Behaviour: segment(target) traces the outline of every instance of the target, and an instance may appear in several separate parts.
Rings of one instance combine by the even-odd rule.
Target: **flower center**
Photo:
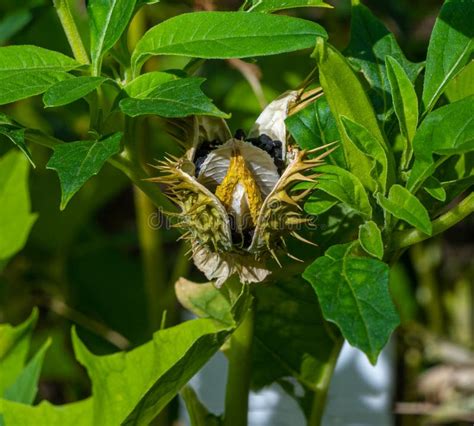
[[[227,210],[235,210],[235,204],[244,200],[236,200],[236,198],[241,198],[245,196],[253,227],[256,224],[259,212],[263,202],[261,193],[252,173],[247,166],[245,160],[239,151],[233,151],[227,172],[221,183],[216,188],[215,194]],[[239,214],[245,213],[242,211],[234,211]],[[239,218],[241,222],[243,218]]]

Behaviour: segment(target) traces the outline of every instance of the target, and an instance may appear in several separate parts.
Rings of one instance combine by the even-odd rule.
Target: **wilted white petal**
[[[298,98],[298,91],[289,91],[270,103],[262,112],[256,121],[249,134],[249,137],[257,137],[262,134],[266,134],[273,140],[278,140],[282,142],[283,146],[283,159],[285,159],[286,145],[286,131],[285,120],[288,115],[288,111],[292,103]]]

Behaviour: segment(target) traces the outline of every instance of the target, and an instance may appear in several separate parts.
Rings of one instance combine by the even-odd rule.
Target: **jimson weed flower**
[[[207,117],[193,117],[192,121],[182,122],[180,139],[186,138],[187,150],[181,158],[169,156],[157,166],[164,175],[150,180],[167,184],[166,194],[181,208],[177,225],[185,231],[183,237],[190,241],[194,264],[219,287],[233,274],[237,274],[243,283],[262,282],[271,272],[268,266],[269,257],[273,257],[280,265],[276,252],[286,247],[284,236],[288,234],[304,240],[295,230],[308,220],[303,214],[302,201],[314,188],[293,189],[300,182],[314,182],[317,175],[312,169],[323,163],[323,158],[331,152],[327,150],[318,156],[312,155],[317,151],[326,149],[327,145],[313,150],[305,151],[287,143],[285,119],[298,102],[299,93],[293,90],[275,100],[265,108],[246,137],[243,131],[238,131],[233,138],[224,120]]]

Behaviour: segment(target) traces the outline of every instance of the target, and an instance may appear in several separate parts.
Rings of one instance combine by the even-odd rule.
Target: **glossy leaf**
[[[440,201],[444,202],[446,199],[446,191],[441,184],[441,182],[433,176],[431,176],[424,182],[423,189],[428,193],[434,198]]]
[[[412,152],[412,142],[417,128],[418,120],[418,99],[413,85],[401,65],[393,58],[389,56],[386,59],[387,74],[389,79],[395,113],[398,119],[401,133],[405,140],[405,144],[403,155],[404,169],[408,165]]]
[[[288,117],[285,122],[289,132],[301,149],[311,149],[333,142],[339,141],[340,138],[335,119],[330,110],[327,102],[326,97],[322,96],[303,109]],[[346,167],[343,149],[339,146],[327,159],[328,162],[344,168]]]
[[[138,43],[132,56],[132,64],[136,67],[141,65],[149,55],[177,55],[212,59],[240,58],[269,55],[299,50],[312,47],[317,37],[327,38],[325,30],[315,23],[293,17],[240,12],[199,12],[179,15],[159,24],[148,31]]]
[[[4,392],[3,397],[8,400],[30,405],[34,402],[38,389],[38,383],[42,367],[45,354],[51,343],[51,340],[47,340],[25,367],[16,379],[14,383]]]
[[[28,185],[29,163],[22,153],[14,150],[9,152],[0,158],[0,181],[2,184],[0,187],[0,207],[0,260],[6,260],[22,249],[25,244],[30,231],[37,217],[36,214],[31,213]]]
[[[99,172],[105,163],[111,156],[120,152],[121,147],[120,143],[122,136],[120,132],[102,140],[88,140],[61,144],[54,147],[54,152],[47,165],[47,169],[52,169],[57,171],[60,180],[61,188],[61,203],[60,207],[62,211],[72,197],[84,184],[88,180]]]
[[[376,185],[370,175],[372,167],[370,160],[355,146],[345,131],[341,117],[344,116],[355,122],[363,125],[374,137],[381,146],[385,146],[385,142],[377,122],[374,110],[367,96],[366,91],[346,60],[337,50],[322,40],[318,40],[316,48],[313,54],[318,64],[320,82],[328,101],[331,110],[335,117],[341,139],[346,161],[350,171],[359,178],[365,187],[373,191]]]
[[[73,340],[76,356],[87,370],[92,382],[93,392],[93,423],[105,426],[140,424],[149,424],[166,405],[219,348],[232,329],[211,319],[198,319],[186,322],[174,327],[156,332],[151,341],[127,353],[120,353],[104,356],[98,356],[91,353],[73,332]]]
[[[179,78],[173,74],[162,72],[155,71],[143,74],[133,80],[124,87],[124,91],[126,92],[129,97],[133,98],[142,99],[147,97],[157,88],[164,83],[175,80]]]
[[[330,4],[326,3],[322,0],[252,0],[252,4],[248,10],[250,12],[262,12],[267,13],[285,9],[304,7],[318,7],[333,8]]]
[[[65,105],[73,102],[84,97],[99,87],[108,78],[100,77],[83,76],[69,79],[55,84],[48,89],[43,96],[43,102],[46,107],[55,107]]]
[[[411,193],[405,188],[397,184],[391,187],[389,192],[388,199],[379,194],[378,199],[379,204],[388,212],[397,218],[403,220],[430,236],[432,232],[432,227],[429,215],[426,209],[420,201]]]
[[[60,53],[35,46],[10,46],[0,48],[0,105],[10,103],[21,99],[40,94],[47,90],[51,85],[71,77],[66,71],[71,70],[80,66],[75,60]]]
[[[354,145],[370,159],[371,168],[370,175],[377,184],[378,190],[385,193],[387,187],[393,179],[394,172],[393,168],[389,170],[389,163],[387,159],[387,154],[383,147],[379,144],[372,134],[371,135],[364,126],[356,123],[344,116],[341,117],[346,134]]]
[[[218,109],[205,94],[201,91],[200,87],[204,80],[203,78],[185,78],[172,81],[165,82],[149,93],[148,97],[144,99],[127,98],[120,101],[120,109],[126,114],[133,117],[141,115],[152,114],[170,118],[179,117],[184,117],[192,115],[207,115],[226,118],[228,115]]]
[[[445,106],[430,113],[421,124],[414,138],[413,145],[415,160],[413,167],[408,178],[407,187],[411,192],[415,192],[426,178],[431,175],[439,163],[436,163],[432,155],[436,154],[446,156],[465,153],[474,149],[474,95],[456,102]]]
[[[352,0],[351,41],[345,53],[356,70],[360,71],[371,86],[370,97],[374,104],[376,111],[384,117],[391,108],[390,87],[385,65],[385,58],[391,55],[401,66],[413,84],[423,65],[408,61],[399,46],[393,34],[374,16],[370,10],[358,1]]]
[[[34,163],[30,152],[26,144],[25,139],[25,129],[16,127],[6,126],[0,124],[0,134],[6,137],[18,147],[23,153],[29,161],[32,166],[36,167]]]
[[[324,317],[338,326],[349,343],[365,352],[371,363],[375,363],[380,352],[387,342],[392,332],[399,323],[399,318],[389,293],[389,269],[387,265],[376,259],[357,256],[351,253],[351,244],[333,246],[326,251],[325,255],[318,258],[306,269],[302,276],[311,283],[317,294]]]
[[[317,168],[318,173],[323,173],[318,178],[317,190],[322,191],[334,197],[366,218],[371,218],[372,214],[372,208],[369,201],[368,196],[360,180],[350,172],[339,167],[330,165],[325,165]]]
[[[449,83],[446,88],[445,93],[451,103],[452,103],[470,96],[474,95],[474,59],[460,71]]]
[[[381,232],[376,223],[372,221],[368,221],[359,227],[359,241],[363,249],[369,254],[381,260],[382,260],[384,252],[384,248],[383,243]]]
[[[0,397],[4,394],[5,390],[12,386],[22,371],[29,352],[31,335],[36,323],[38,316],[38,311],[35,309],[27,320],[23,323],[15,327],[8,324],[0,324],[0,375],[2,379],[0,382]]]
[[[338,203],[338,200],[328,194],[321,191],[314,191],[307,199],[304,205],[304,210],[308,213],[317,216],[326,212]]]
[[[473,1],[453,0],[446,0],[436,21],[429,43],[426,64],[426,69],[422,97],[425,111],[430,111],[445,89],[450,80],[454,77],[469,60],[474,50],[474,28],[472,24],[474,20],[474,5]]]
[[[91,57],[96,76],[99,73],[102,56],[113,47],[127,27],[131,18],[135,8],[136,0],[89,0],[87,8],[89,16],[91,48]]]

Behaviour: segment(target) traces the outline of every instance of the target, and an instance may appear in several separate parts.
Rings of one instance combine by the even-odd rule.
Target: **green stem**
[[[320,426],[321,424],[326,404],[327,396],[331,379],[333,375],[334,371],[344,340],[340,336],[335,342],[329,358],[325,365],[322,373],[316,386],[316,390],[315,390],[312,404],[310,417],[308,421],[308,426]]]
[[[407,247],[430,238],[450,228],[462,220],[470,214],[474,212],[474,193],[471,193],[455,207],[432,222],[432,235],[428,235],[416,229],[412,229],[404,231],[400,231],[393,234],[391,247],[393,251]]]
[[[242,322],[232,336],[230,340],[230,349],[228,355],[229,362],[225,404],[225,410],[223,426],[247,426],[248,410],[248,402],[251,378],[252,354],[252,346],[254,330],[254,310],[252,305],[251,305]]]
[[[74,56],[77,61],[83,64],[88,64],[90,63],[88,55],[80,35],[73,17],[67,0],[53,0],[56,11],[61,23]]]

